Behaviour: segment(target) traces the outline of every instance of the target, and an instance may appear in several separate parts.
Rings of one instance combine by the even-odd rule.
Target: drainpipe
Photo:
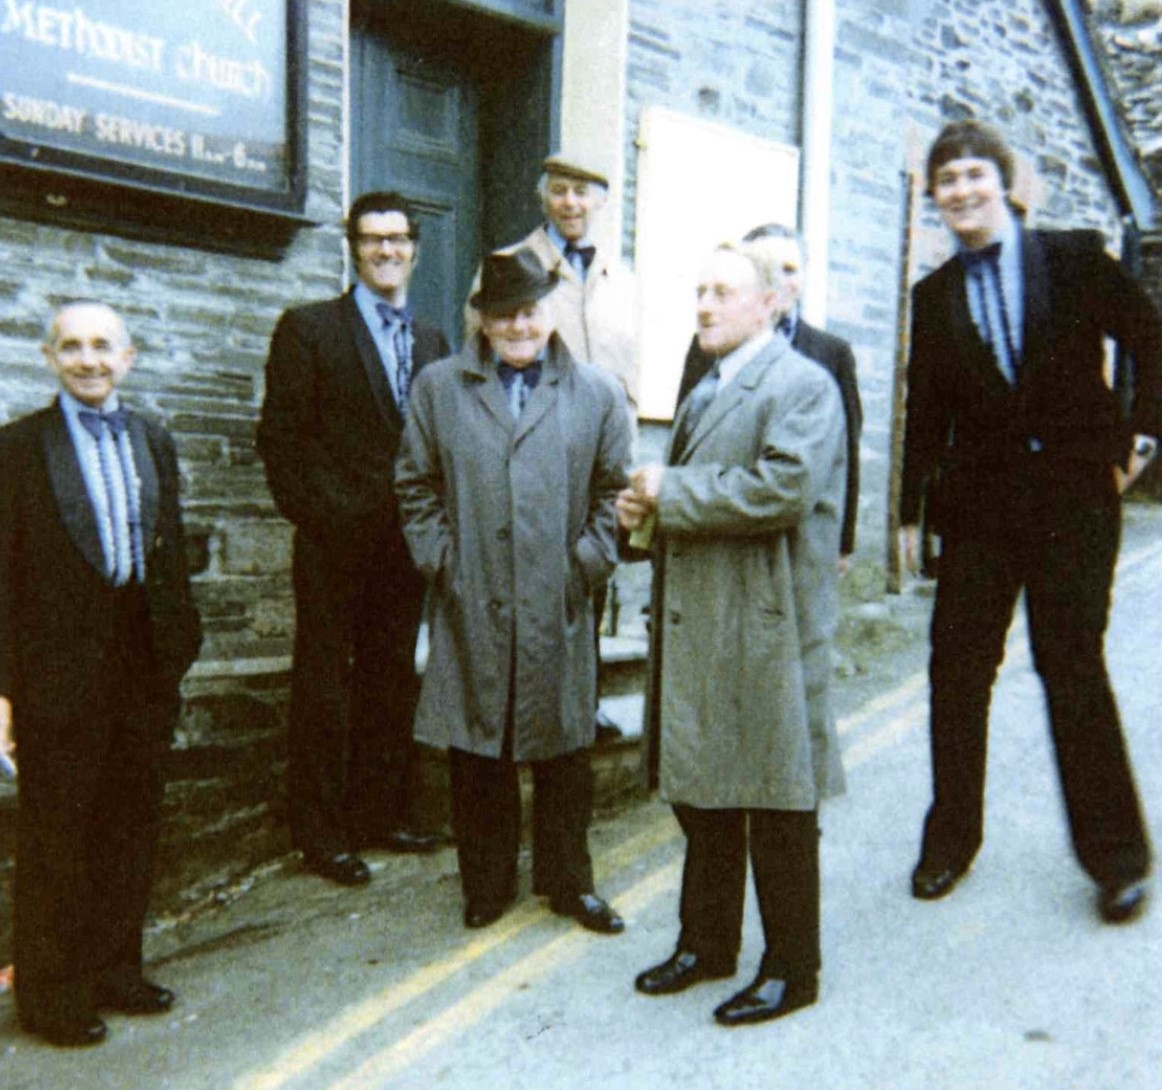
[[[804,0],[804,60],[802,68],[802,130],[801,187],[802,193],[801,226],[806,252],[807,271],[801,305],[803,315],[811,324],[825,325],[827,312],[829,261],[831,146],[832,122],[834,110],[834,51],[836,31],[835,0]]]

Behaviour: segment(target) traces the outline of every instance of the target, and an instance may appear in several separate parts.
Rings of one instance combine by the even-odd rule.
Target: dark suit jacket
[[[97,525],[62,409],[55,404],[0,428],[0,693],[11,698],[18,723],[23,714],[42,720],[73,717],[93,697],[112,649],[113,632],[110,625],[112,587],[107,578]],[[191,599],[179,502],[179,480],[174,443],[164,428],[131,412],[129,428],[142,489],[142,512],[154,691],[159,701],[176,701],[178,682],[196,657],[201,638],[199,619]]]
[[[1017,385],[1006,382],[973,322],[967,304],[962,262],[955,257],[915,285],[912,294],[912,329],[908,379],[906,437],[900,514],[903,525],[916,524],[926,482],[940,470],[940,527],[946,534],[965,519],[978,523],[996,509],[995,488],[1035,457],[1041,475],[1054,473],[1064,486],[1094,470],[1102,472],[1127,459],[1133,433],[1158,435],[1162,427],[1162,325],[1146,293],[1105,251],[1102,236],[1095,231],[1026,231],[1023,235],[1024,296],[1023,349]],[[1105,380],[1103,337],[1111,336],[1134,356],[1134,389],[1128,412]]]
[[[271,490],[279,510],[297,529],[321,545],[341,551],[369,529],[379,533],[388,528],[404,548],[393,488],[394,466],[403,426],[377,347],[350,291],[340,297],[291,309],[282,314],[273,335],[266,367],[266,393],[256,438]],[[417,373],[426,363],[449,354],[447,339],[438,329],[418,322],[414,325],[413,372]]]
[[[854,552],[859,498],[859,457],[862,426],[862,409],[857,381],[855,360],[850,344],[801,320],[796,325],[793,347],[801,354],[824,367],[837,382],[843,405],[847,431],[847,472],[840,546],[840,554],[846,556]],[[695,336],[687,353],[676,405],[680,404],[710,367],[711,359],[701,351]]]

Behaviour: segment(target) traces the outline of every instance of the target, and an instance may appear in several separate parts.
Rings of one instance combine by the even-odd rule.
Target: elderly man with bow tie
[[[342,885],[355,886],[369,882],[369,869],[356,852],[365,847],[412,854],[436,849],[439,838],[419,831],[412,721],[419,684],[413,664],[425,590],[405,548],[392,487],[395,460],[414,378],[426,363],[449,353],[443,333],[412,317],[407,292],[419,258],[420,221],[410,203],[396,192],[369,192],[356,199],[347,218],[347,236],[358,280],[346,295],[288,310],[276,326],[267,360],[265,397],[258,432],[258,443],[277,508],[295,527],[293,569],[296,622],[288,749],[288,812],[293,842],[309,870]]]
[[[117,390],[134,363],[135,352],[120,316],[105,304],[85,300],[61,307],[50,327],[42,350],[61,387],[54,404],[0,428],[0,753],[18,765],[19,800],[15,897],[16,1007],[23,1028],[60,1047],[99,1045],[108,1033],[99,1013],[162,1014],[175,1003],[172,991],[144,979],[142,962],[142,929],[149,898],[153,855],[160,825],[164,764],[179,706],[178,683],[197,655],[202,631],[191,598],[178,496],[179,480],[174,443],[163,427],[124,408]]]

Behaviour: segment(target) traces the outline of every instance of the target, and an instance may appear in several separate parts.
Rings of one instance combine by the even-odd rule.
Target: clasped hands
[[[640,529],[656,514],[660,486],[665,466],[656,462],[636,468],[630,476],[630,485],[618,493],[616,507],[619,523],[626,530],[632,532]]]

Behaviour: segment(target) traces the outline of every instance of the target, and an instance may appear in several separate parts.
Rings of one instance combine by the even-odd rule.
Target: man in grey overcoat
[[[651,533],[656,565],[651,654],[655,675],[649,713],[659,721],[659,785],[688,838],[680,905],[681,933],[673,956],[637,976],[637,989],[651,996],[678,993],[700,981],[733,976],[741,944],[748,841],[767,947],[755,981],[716,1009],[717,1022],[730,1026],[778,1018],[815,1001],[820,964],[817,808],[821,799],[843,790],[843,777],[828,690],[837,608],[837,556],[845,488],[845,429],[842,405],[833,379],[770,328],[789,297],[781,269],[760,246],[724,244],[708,258],[698,283],[698,345],[717,362],[680,406],[664,465],[641,466],[618,498],[619,519],[639,545]]]
[[[623,919],[595,893],[587,840],[594,791],[588,751],[594,740],[595,687],[592,588],[609,576],[616,562],[616,496],[626,482],[632,435],[623,394],[615,379],[571,356],[555,332],[546,299],[558,280],[530,249],[488,255],[473,303],[481,315],[481,329],[460,354],[428,366],[416,380],[396,480],[404,531],[416,565],[428,580],[432,607],[429,657],[416,718],[416,739],[449,750],[453,823],[457,842],[467,927],[483,927],[497,920],[516,896],[520,822],[518,763],[530,762],[534,780],[533,886],[554,912],[574,918],[590,930],[610,934],[623,930]]]

